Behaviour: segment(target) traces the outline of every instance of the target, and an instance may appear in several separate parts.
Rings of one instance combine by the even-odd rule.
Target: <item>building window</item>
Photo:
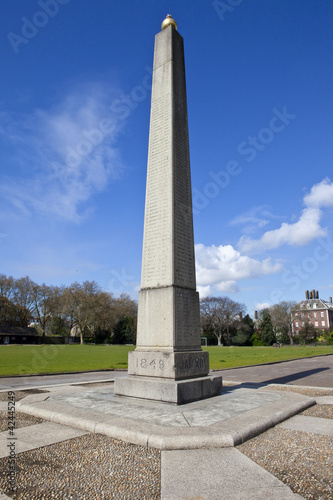
[[[297,327],[298,329],[299,324],[297,320],[295,323],[296,328]]]
[[[314,317],[317,318],[317,312],[314,312]]]
[[[315,321],[315,326],[318,327],[318,321]]]
[[[322,321],[322,326],[325,327],[325,321]]]
[[[321,314],[321,317],[324,317],[324,312],[322,310]]]
[[[304,321],[303,323],[302,321],[302,327],[306,326],[305,325]]]

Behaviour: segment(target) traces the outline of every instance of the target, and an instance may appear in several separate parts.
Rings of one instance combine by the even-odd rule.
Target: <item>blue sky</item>
[[[255,309],[284,300],[301,300],[305,289],[317,289],[324,300],[333,294],[332,262],[333,258],[332,88],[333,4],[330,0],[204,0],[160,1],[16,0],[1,4],[1,36],[2,74],[0,82],[0,272],[17,278],[28,275],[36,282],[57,285],[92,279],[116,295],[125,292],[136,298],[140,283],[144,204],[154,37],[167,13],[172,14],[184,39],[186,66],[198,289],[202,295],[226,295],[245,304],[251,316]]]

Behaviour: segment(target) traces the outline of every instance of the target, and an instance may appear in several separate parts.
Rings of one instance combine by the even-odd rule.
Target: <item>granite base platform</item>
[[[30,395],[17,403],[17,410],[32,415],[90,432],[102,434],[131,443],[165,450],[232,447],[242,443],[315,404],[315,399],[295,393],[261,391],[261,389],[236,387],[226,388],[221,395],[179,406],[172,404],[114,395],[113,384],[106,384],[101,387],[91,388],[64,386],[49,393]]]

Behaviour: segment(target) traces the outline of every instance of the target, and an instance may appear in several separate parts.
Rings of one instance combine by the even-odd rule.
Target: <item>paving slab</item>
[[[127,371],[123,370],[112,370],[108,371],[104,370],[105,371],[88,372],[84,372],[56,374],[35,375],[25,376],[0,377],[0,391],[14,390],[25,390],[28,388],[42,388],[54,385],[65,385],[86,383],[107,382],[113,381],[115,377],[127,376]]]
[[[316,434],[320,434],[324,435],[333,436],[333,420],[318,417],[314,417],[302,415],[297,415],[280,424],[277,426],[287,429],[299,431]]]
[[[12,500],[11,497],[9,497],[3,493],[0,492],[0,500],[5,500],[9,499],[7,500]]]
[[[300,386],[300,385],[325,388],[333,388],[333,353],[331,354],[273,363],[243,367],[214,371],[213,374],[222,375],[223,381],[227,380],[231,382],[246,383],[262,383],[269,384],[276,383]],[[223,353],[223,349],[230,349],[227,347],[221,347],[221,356]]]
[[[300,495],[293,493],[290,488],[255,463],[236,449],[232,448],[223,449],[162,451],[161,460],[161,500],[222,500],[274,500],[302,499]]]
[[[15,454],[56,443],[86,434],[88,432],[51,422],[43,422],[45,423],[37,424],[32,426],[24,427],[15,430],[14,436],[10,437],[7,431],[0,433],[0,458],[7,457],[9,454],[9,443],[15,443]]]
[[[322,405],[326,404],[327,405],[333,405],[333,396],[323,396],[319,397],[316,397],[316,403]]]
[[[89,390],[75,387],[69,387],[50,393],[31,394],[17,403],[17,410],[38,417],[93,433],[101,433],[111,437],[135,444],[163,449],[192,449],[210,447],[230,447],[235,446],[315,404],[315,399],[298,394],[273,391],[262,392],[256,389],[230,388],[218,396],[184,405],[176,405],[114,395],[112,384],[94,388]]]

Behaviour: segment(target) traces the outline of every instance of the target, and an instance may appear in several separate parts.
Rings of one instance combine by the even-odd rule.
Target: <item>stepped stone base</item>
[[[222,391],[222,376],[211,376],[182,380],[175,380],[152,377],[129,376],[122,378],[116,378],[114,382],[114,392],[118,395],[160,401],[177,404],[182,404],[202,399],[220,395]]]

